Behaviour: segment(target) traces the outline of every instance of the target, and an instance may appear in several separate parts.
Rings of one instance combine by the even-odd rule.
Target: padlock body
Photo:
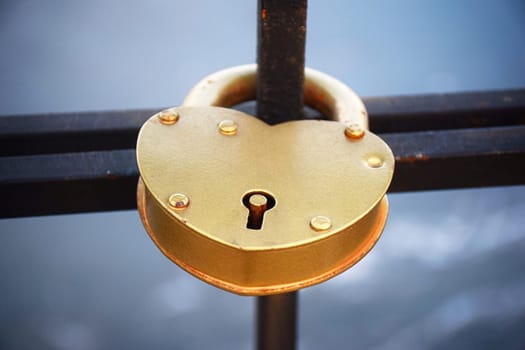
[[[361,259],[373,246],[379,237],[386,221],[388,206],[385,194],[392,177],[394,161],[391,151],[381,139],[369,132],[357,141],[344,137],[344,124],[326,121],[297,121],[270,126],[242,112],[216,107],[181,107],[175,109],[180,118],[174,125],[163,124],[156,115],[146,122],[141,130],[137,145],[137,158],[142,181],[138,188],[138,201],[141,217],[150,236],[164,254],[187,271],[207,282],[239,294],[260,295],[286,292],[321,282],[345,270]],[[251,191],[264,191],[275,198],[275,206],[265,213],[261,229],[255,230],[247,227],[248,210],[243,203],[243,197]],[[189,205],[181,211],[170,206],[169,197],[174,193],[184,193],[190,200]],[[326,230],[313,230],[309,222],[318,215],[328,217],[332,225]],[[220,133],[219,124],[225,120],[233,121],[237,128],[234,135]],[[380,164],[370,163],[371,158],[379,160]]]

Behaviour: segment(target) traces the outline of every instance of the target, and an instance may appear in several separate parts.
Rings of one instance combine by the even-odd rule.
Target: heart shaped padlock
[[[261,295],[282,293],[322,282],[349,268],[366,255],[379,238],[385,224],[388,211],[386,193],[393,174],[394,160],[391,150],[379,137],[367,130],[366,111],[360,99],[344,84],[322,73],[308,69],[305,73],[305,102],[340,122],[312,120],[296,121],[270,126],[252,116],[235,110],[204,105],[231,105],[254,98],[255,92],[255,65],[231,68],[211,75],[196,85],[185,100],[183,106],[162,111],[148,120],[141,129],[137,144],[137,159],[141,177],[138,188],[138,208],[146,230],[162,252],[179,266],[202,280],[229,291],[245,295]]]

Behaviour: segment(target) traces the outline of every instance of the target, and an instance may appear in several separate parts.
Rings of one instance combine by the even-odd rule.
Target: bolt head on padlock
[[[270,126],[248,114],[220,107],[180,107],[164,111],[149,119],[141,129],[137,145],[137,159],[141,178],[138,189],[138,205],[141,218],[150,236],[164,254],[184,269],[199,278],[218,287],[243,295],[260,295],[282,293],[319,283],[334,276],[355,264],[374,246],[386,222],[388,206],[385,194],[393,175],[394,159],[389,147],[373,133],[363,130],[359,137],[348,137],[348,125],[329,121],[296,121]],[[165,115],[176,115],[176,121],[165,123]]]

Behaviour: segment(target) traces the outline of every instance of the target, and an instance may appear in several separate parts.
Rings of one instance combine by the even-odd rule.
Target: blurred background
[[[354,268],[328,282],[300,291],[299,324],[299,349],[525,349],[525,186],[396,194],[390,195],[391,213],[385,232],[375,249]],[[189,276],[161,255],[146,234],[135,211],[0,220],[0,349],[251,349],[254,343],[255,299],[228,294]],[[255,61],[256,35],[256,1],[100,0],[0,0],[0,115],[162,107],[179,104],[190,87],[207,74],[226,67]],[[525,2],[521,0],[468,0],[328,1],[310,0],[309,4],[306,64],[339,78],[363,96],[376,96],[485,90],[525,87]]]

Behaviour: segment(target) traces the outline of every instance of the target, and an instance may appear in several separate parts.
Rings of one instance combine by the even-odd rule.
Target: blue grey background
[[[414,193],[390,195],[391,215],[383,236],[374,250],[357,266],[330,281],[300,292],[299,349],[525,349],[525,218],[525,186],[499,188]],[[112,349],[116,348],[247,349],[254,345],[254,298],[231,295],[190,277],[162,256],[147,237],[135,211],[118,212],[0,220],[0,349]],[[0,115],[155,107],[177,105],[192,85],[214,70],[255,61],[256,1],[92,0],[0,0]],[[373,96],[525,87],[525,2],[521,0],[483,0],[309,1],[306,64],[340,78],[363,96]]]

